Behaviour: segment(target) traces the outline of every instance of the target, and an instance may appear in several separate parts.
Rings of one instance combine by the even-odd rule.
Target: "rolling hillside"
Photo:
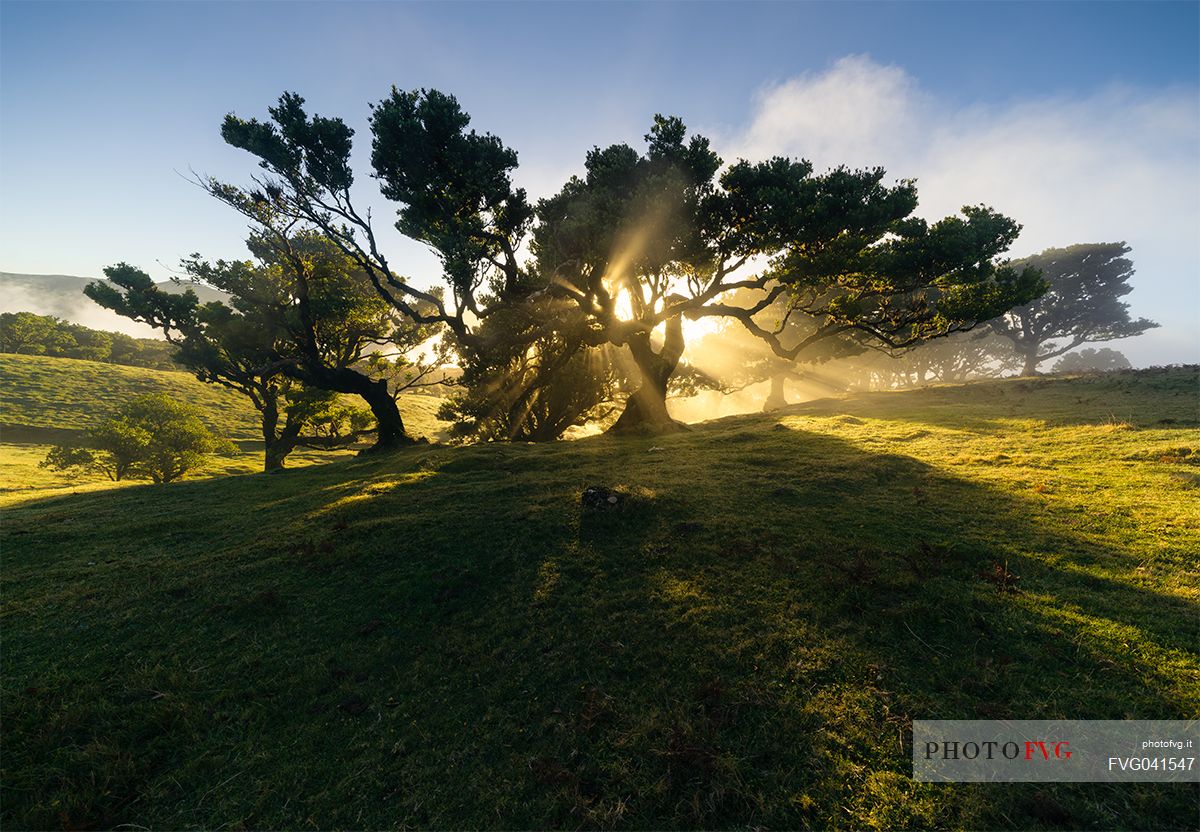
[[[203,408],[205,421],[213,431],[234,440],[261,440],[258,415],[245,397],[219,385],[205,384],[187,372],[161,371],[72,359],[0,354],[0,431],[8,432],[8,441],[21,441],[20,437],[43,435],[52,437],[64,431],[74,433],[96,425],[129,398],[149,392],[164,392]],[[441,439],[446,426],[435,418],[442,399],[415,394],[401,397],[401,408],[410,434]]]
[[[161,371],[65,358],[0,354],[0,505],[55,493],[113,487],[109,482],[96,475],[51,472],[37,467],[52,444],[77,442],[85,430],[98,424],[129,398],[149,392],[164,392],[202,408],[204,422],[217,434],[234,440],[243,451],[235,457],[215,457],[200,475],[248,474],[262,470],[261,437],[257,413],[244,397],[222,386],[203,383],[187,372]],[[399,403],[410,433],[436,440],[444,438],[446,425],[435,417],[441,398],[416,394],[402,396]],[[309,465],[353,454],[348,450],[327,452],[298,450],[289,457],[288,466]]]
[[[1200,601],[1200,433],[1196,412],[1197,368],[1190,368],[1085,378],[1008,381],[816,402],[774,414],[728,418],[657,440],[598,437],[543,446],[416,447],[385,458],[357,458],[270,475],[222,478],[29,500],[4,512],[0,620],[5,640],[2,821],[5,827],[330,828],[407,827],[1193,829],[1195,785],[1107,784],[914,784],[905,734],[913,718],[1200,718],[1200,665],[1195,624]],[[581,506],[581,493],[596,485],[617,499]]]
[[[155,370],[74,359],[6,354],[0,354],[0,430],[6,442],[44,436],[48,438],[67,437],[99,424],[129,398],[150,392],[164,392],[202,408],[205,422],[212,430],[233,440],[261,439],[256,411],[244,397],[219,385],[205,384],[187,372]]]

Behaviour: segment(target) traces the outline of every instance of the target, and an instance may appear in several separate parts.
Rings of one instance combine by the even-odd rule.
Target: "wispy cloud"
[[[1147,90],[1112,86],[1082,97],[1048,96],[996,104],[956,104],[933,95],[902,68],[882,65],[863,55],[839,59],[825,72],[807,74],[764,89],[758,95],[751,122],[745,129],[720,136],[722,155],[755,159],[778,154],[807,157],[820,169],[840,164],[863,166],[883,165],[896,178],[917,178],[921,200],[919,213],[933,220],[968,204],[985,203],[1017,219],[1025,227],[1013,251],[1014,257],[1077,242],[1128,240],[1138,272],[1131,300],[1134,314],[1157,318],[1164,328],[1118,346],[1139,364],[1197,360],[1200,349],[1195,330],[1200,308],[1200,103],[1196,88]]]

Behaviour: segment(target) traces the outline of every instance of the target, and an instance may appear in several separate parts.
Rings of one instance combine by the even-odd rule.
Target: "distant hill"
[[[41,275],[0,272],[0,312],[28,311],[43,315],[50,315],[100,330],[123,332],[138,337],[156,337],[156,333],[149,327],[135,323],[97,305],[83,294],[84,287],[98,278],[63,275]],[[226,299],[226,294],[205,286],[181,285],[170,281],[157,283],[164,291],[179,293],[190,287],[203,302]]]

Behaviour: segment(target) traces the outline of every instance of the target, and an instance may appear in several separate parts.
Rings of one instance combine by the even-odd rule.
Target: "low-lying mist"
[[[162,339],[161,333],[145,324],[134,322],[96,304],[83,294],[83,289],[93,278],[63,275],[35,275],[0,272],[0,313],[25,312],[52,316],[97,330],[123,333],[134,337]],[[168,281],[157,284],[166,291],[175,292],[190,288],[198,294],[202,302],[224,298],[222,294],[206,286],[182,286]]]

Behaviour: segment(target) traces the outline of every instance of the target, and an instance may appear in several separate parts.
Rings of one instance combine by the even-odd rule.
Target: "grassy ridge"
[[[205,384],[186,372],[162,371],[65,358],[0,354],[0,455],[0,507],[40,497],[108,489],[115,486],[101,475],[50,471],[38,467],[52,444],[78,442],[83,431],[100,423],[131,397],[150,392],[163,392],[201,408],[204,421],[216,434],[236,440],[242,452],[233,457],[213,457],[203,469],[188,476],[219,476],[258,473],[263,467],[259,416],[245,397],[219,385]],[[443,440],[447,425],[436,417],[442,398],[415,394],[400,396],[399,404],[409,434]],[[309,465],[354,455],[352,450],[318,451],[299,449],[288,456],[288,467]]]
[[[0,389],[4,390],[0,404],[0,426],[17,429],[30,428],[45,431],[79,431],[95,426],[131,397],[147,393],[164,392],[202,408],[208,428],[221,435],[236,440],[261,440],[261,430],[257,412],[245,397],[223,386],[203,383],[187,372],[151,370],[82,360],[8,354],[0,354]],[[437,439],[442,437],[445,425],[435,418],[441,398],[414,394],[401,396],[400,406],[409,434]]]
[[[817,403],[771,415],[730,418],[659,440],[589,439],[550,446],[428,447],[263,476],[145,486],[30,502],[5,512],[0,623],[4,629],[2,807],[4,826],[297,827],[523,827],[1194,828],[1195,786],[1061,784],[927,785],[912,783],[904,734],[912,718],[1198,718],[1200,691],[1196,630],[1200,522],[1195,369],[1066,380],[1010,381]],[[620,489],[613,509],[581,509],[579,493],[593,483]]]
[[[7,426],[80,431],[96,426],[129,399],[141,394],[163,392],[200,407],[204,412],[204,420],[211,430],[231,439],[262,439],[257,414],[245,397],[218,385],[205,384],[186,372],[153,370],[81,360],[7,354],[0,354],[0,386],[3,390],[0,424]]]

